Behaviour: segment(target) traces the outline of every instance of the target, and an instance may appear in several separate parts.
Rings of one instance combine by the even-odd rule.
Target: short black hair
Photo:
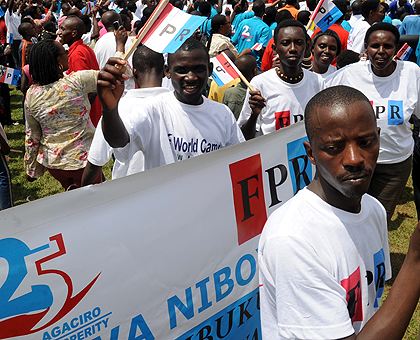
[[[31,16],[33,19],[34,15],[36,15],[38,10],[38,6],[30,6],[26,11],[27,15]]]
[[[220,14],[216,14],[211,20],[211,30],[213,33],[217,33],[219,30],[221,26],[225,24],[227,19],[226,19],[225,15]]]
[[[265,12],[265,4],[263,0],[256,0],[253,2],[253,6],[252,9],[254,13],[255,16],[259,17],[263,17],[263,16]]]
[[[362,16],[366,19],[368,19],[370,11],[374,11],[378,8],[381,3],[380,4],[380,0],[367,0],[363,2],[361,6],[361,12]]]
[[[143,45],[140,45],[136,50],[133,55],[133,68],[139,72],[144,74],[145,73],[150,73],[154,72],[163,74],[164,63],[164,58],[162,53],[158,53]]]
[[[351,5],[353,13],[353,15],[356,15],[361,14],[361,8],[362,2],[359,0],[355,0]]]
[[[317,33],[315,35],[312,39],[312,49],[319,37],[326,35],[331,36],[336,39],[337,46],[336,55],[337,56],[340,54],[341,50],[341,41],[338,35],[335,31],[328,29],[324,32],[320,31]]]
[[[341,51],[340,55],[337,57],[336,62],[337,70],[350,64],[358,62],[360,60],[359,55],[359,53],[353,51],[348,49]]]
[[[170,65],[170,60],[177,51],[185,51],[202,50],[206,53],[208,61],[209,64],[210,62],[210,57],[209,59],[208,49],[199,41],[191,37],[186,40],[176,52],[171,54],[168,54],[167,63],[169,67]]]
[[[287,19],[285,20],[280,22],[277,26],[274,32],[274,37],[273,35],[274,40],[274,44],[277,44],[277,37],[279,32],[281,28],[290,27],[300,27],[302,30],[305,37],[305,44],[307,41],[307,35],[306,30],[303,24],[300,22],[296,20],[292,19]]]
[[[399,30],[393,25],[389,23],[384,22],[380,22],[373,25],[367,30],[365,37],[364,43],[367,45],[371,34],[376,31],[388,31],[392,33],[394,35],[395,39],[395,46],[397,46],[399,42],[400,36]]]
[[[272,7],[268,7],[265,11],[265,13],[263,17],[263,21],[269,26],[274,22],[276,22],[275,19],[277,13],[277,9],[273,6]]]
[[[200,3],[198,9],[200,13],[204,16],[209,16],[211,12],[211,7],[212,7],[210,3],[206,1],[204,1]]]
[[[344,17],[345,14],[347,10],[347,1],[345,0],[333,0],[333,2],[338,9],[342,12],[343,15],[337,20],[339,20]]]
[[[373,110],[368,98],[361,92],[354,88],[342,85],[337,86],[329,87],[318,93],[313,97],[311,99],[306,106],[304,116],[306,133],[310,142],[313,137],[313,128],[312,115],[318,107],[346,107],[356,102],[360,101],[364,101],[369,104],[372,112],[372,118],[376,123],[376,117]]]
[[[300,11],[297,16],[297,21],[301,22],[303,25],[307,25],[308,21],[309,23],[309,17],[310,19],[311,12],[304,10],[302,11]],[[281,11],[278,13],[284,12],[286,11],[283,11],[285,10]]]

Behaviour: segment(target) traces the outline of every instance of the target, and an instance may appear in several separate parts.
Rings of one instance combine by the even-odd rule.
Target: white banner
[[[313,169],[305,154],[302,141],[305,135],[303,123],[298,123],[269,135],[201,156],[127,177],[49,197],[0,212],[0,339],[11,338],[45,340],[138,340],[163,339],[204,340],[229,339],[244,340],[261,339],[258,294],[257,248],[259,236],[267,216],[312,179]]]

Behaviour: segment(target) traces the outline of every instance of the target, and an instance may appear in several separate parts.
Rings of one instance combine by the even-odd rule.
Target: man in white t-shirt
[[[198,41],[190,37],[175,53],[168,56],[168,64],[165,68],[165,73],[172,81],[174,92],[153,98],[143,100],[132,108],[130,112],[124,115],[119,114],[117,106],[123,90],[123,80],[128,78],[113,65],[118,64],[125,65],[123,60],[116,58],[111,58],[98,77],[98,94],[103,106],[102,128],[105,138],[114,151],[114,156],[122,162],[130,162],[130,155],[140,149],[144,154],[144,170],[149,169],[209,152],[231,145],[244,141],[244,139],[231,111],[225,105],[208,100],[202,94],[212,69],[207,49]]]
[[[374,23],[381,22],[384,18],[385,14],[384,11],[384,7],[381,5],[380,0],[368,0],[363,2],[361,7],[361,11],[363,18],[357,21],[354,26],[351,30],[349,36],[347,44],[348,49],[352,50],[359,54],[364,52],[364,47],[365,35],[367,31]]]
[[[118,106],[119,113],[123,116],[130,112],[132,107],[136,106],[143,98],[154,97],[164,94],[168,95],[171,92],[166,88],[162,86],[162,80],[164,76],[164,58],[162,54],[156,52],[143,45],[136,49],[133,55],[133,76],[138,88],[129,90],[123,98],[119,101]],[[102,168],[111,158],[114,151],[105,140],[102,130],[102,117],[97,126],[93,140],[88,155],[88,162],[84,170],[82,178],[82,186],[93,184],[100,174]],[[132,150],[133,152],[128,156],[129,161],[124,163],[120,162],[120,158],[116,158],[112,170],[112,180],[145,170],[144,169],[144,153],[140,150]]]
[[[391,277],[390,261],[385,210],[377,200],[365,193],[368,189],[379,152],[379,130],[370,101],[359,91],[344,85],[326,89],[312,98],[305,109],[305,125],[309,142],[304,142],[307,156],[317,169],[312,183],[298,193],[270,216],[262,232],[258,249],[259,256],[262,335],[263,340],[280,339],[402,339],[417,303],[420,292],[420,227],[416,228],[412,236],[406,259],[383,306],[380,308],[385,281]]]
[[[23,38],[18,32],[18,28],[21,23],[21,10],[24,3],[18,3],[13,0],[8,1],[8,8],[5,13],[4,17],[6,25],[8,31],[8,35],[11,32],[13,41],[12,44],[12,54],[15,65],[15,68],[19,68],[20,63],[19,56],[19,47],[21,42]]]
[[[304,25],[297,21],[290,18],[279,23],[274,33],[274,41],[273,48],[276,52],[281,66],[254,77],[250,82],[256,91],[248,90],[243,107],[238,119],[238,124],[241,128],[247,140],[257,136],[270,133],[304,119],[304,107],[311,97],[323,89],[325,85],[321,76],[302,68],[302,62],[306,48],[309,48],[309,43]]]
[[[114,22],[118,21],[120,26],[123,25],[119,14],[112,10],[105,12],[102,16],[102,21],[107,31],[97,42],[95,46],[94,50],[100,69],[104,67],[109,58],[114,56],[116,48],[115,33],[115,28],[113,25]],[[131,77],[125,84],[126,91],[130,90],[135,88],[134,81]],[[126,52],[130,47],[132,43],[132,39],[128,38],[125,47]],[[132,65],[132,55],[129,59],[129,64]]]

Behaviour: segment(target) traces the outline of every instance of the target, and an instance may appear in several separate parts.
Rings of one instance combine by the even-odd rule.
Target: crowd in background
[[[227,143],[207,149],[211,150],[275,131],[303,119],[305,105],[311,97],[326,87],[341,84],[352,86],[369,94],[381,128],[381,149],[377,182],[373,180],[371,193],[385,205],[390,219],[411,171],[414,142],[411,136],[411,123],[417,126],[418,106],[418,82],[418,66],[412,62],[396,61],[394,57],[400,46],[400,35],[419,37],[420,31],[420,1],[411,4],[404,0],[395,0],[388,4],[379,0],[353,1],[333,0],[343,15],[324,32],[309,22],[311,13],[317,5],[316,1],[276,0],[267,2],[256,0],[251,4],[245,0],[194,1],[170,0],[171,5],[192,15],[205,16],[205,20],[191,38],[205,47],[211,59],[224,51],[257,91],[250,91],[244,81],[237,79],[220,87],[206,75],[205,85],[199,92],[210,100],[224,104],[233,112],[238,132],[229,125],[232,133]],[[22,107],[26,128],[26,143],[25,164],[28,180],[35,180],[48,170],[66,190],[104,181],[101,168],[114,155],[113,179],[147,169],[147,156],[152,146],[145,148],[143,143],[135,147],[133,137],[128,130],[130,148],[110,143],[102,119],[103,108],[96,90],[99,70],[105,68],[110,57],[123,55],[156,7],[156,0],[86,2],[82,0],[67,1],[47,0],[27,1],[11,0],[0,2],[4,14],[0,21],[0,65],[20,70],[21,76],[17,87],[24,95]],[[179,102],[185,103],[174,76],[169,79],[171,68],[167,57],[141,46],[128,60],[133,70],[125,82],[123,97],[118,105],[130,107],[139,100],[160,95],[164,98],[162,111],[166,110],[167,93],[172,91]],[[13,205],[10,176],[4,156],[8,153],[7,138],[1,128],[0,208],[4,209]],[[0,83],[0,124],[5,125],[18,124],[11,119],[9,85]],[[420,197],[417,187],[418,151],[420,145],[415,145],[413,174],[416,202]],[[189,154],[165,161],[159,165],[197,155]],[[182,91],[195,91],[195,82],[187,89]],[[418,141],[418,133],[414,132],[414,140]],[[199,97],[194,105],[202,104]],[[129,125],[123,116],[123,124]],[[182,107],[179,112],[189,111]],[[402,93],[409,88],[411,93]]]

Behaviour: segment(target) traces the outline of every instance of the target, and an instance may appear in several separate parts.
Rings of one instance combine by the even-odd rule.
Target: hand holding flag
[[[195,31],[207,18],[200,16],[190,15],[176,8],[169,4],[169,0],[162,0],[156,8],[144,26],[140,31],[135,40],[126,53],[123,60],[126,60],[132,54],[139,44],[140,42],[146,46],[159,53],[174,53]]]

